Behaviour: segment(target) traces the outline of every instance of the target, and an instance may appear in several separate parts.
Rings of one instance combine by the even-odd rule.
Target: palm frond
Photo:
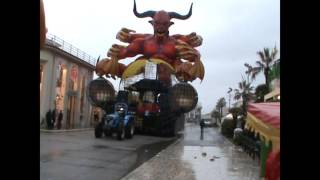
[[[262,63],[261,61],[256,61],[256,65],[257,63],[258,67],[263,68],[265,68],[265,64],[263,64],[267,62]]]
[[[272,51],[271,54],[271,56],[272,60],[270,61],[272,61],[275,60],[277,55],[278,51],[276,47],[277,46],[275,46]]]
[[[247,70],[245,72],[246,74],[250,74],[252,71],[253,67],[250,65],[246,63],[244,64],[246,68],[247,66]]]
[[[249,69],[252,69],[252,66],[247,63],[246,63],[243,65]]]
[[[253,68],[251,75],[252,79],[255,79],[258,73],[259,74],[262,70],[262,68],[260,67],[257,67]]]
[[[239,100],[241,98],[241,94],[236,94],[234,97],[235,100]]]
[[[258,51],[257,53],[259,56],[262,62],[263,62],[267,61],[265,60],[265,56],[263,52],[262,51]]]
[[[239,89],[243,89],[243,85],[242,82],[239,82]]]

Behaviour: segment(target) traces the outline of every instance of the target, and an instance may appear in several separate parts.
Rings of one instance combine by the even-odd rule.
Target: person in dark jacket
[[[97,111],[94,111],[94,124],[96,125],[99,121],[99,115]]]
[[[47,128],[50,129],[51,129],[51,120],[52,116],[50,108],[46,114],[46,116]]]
[[[52,129],[54,129],[56,120],[56,115],[57,113],[55,108],[52,112]]]
[[[57,129],[61,129],[61,123],[63,119],[63,114],[61,109],[58,115],[57,124]]]
[[[201,134],[203,134],[203,129],[205,125],[204,120],[202,118],[200,122]]]

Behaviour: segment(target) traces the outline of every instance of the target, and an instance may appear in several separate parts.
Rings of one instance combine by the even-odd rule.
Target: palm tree
[[[270,91],[266,88],[268,88],[266,84],[262,84],[258,85],[255,89],[255,95],[256,99],[255,102],[260,103],[258,102],[263,102],[264,100],[264,96]]]
[[[219,122],[221,123],[222,115],[222,111],[223,107],[227,106],[226,105],[226,102],[224,97],[221,98],[217,101],[216,108],[219,112],[220,116],[219,118]]]
[[[234,89],[235,94],[234,97],[235,100],[240,100],[238,99],[242,98],[242,109],[245,116],[246,114],[247,107],[249,100],[253,99],[254,95],[252,91],[253,89],[253,87],[250,82],[247,82],[243,77],[241,82],[239,82],[239,89]]]
[[[248,74],[251,74],[251,78],[254,79],[258,73],[263,72],[265,77],[265,85],[266,83],[268,90],[269,88],[269,78],[270,68],[272,64],[272,62],[276,59],[278,51],[276,47],[276,46],[271,50],[268,48],[264,48],[263,51],[258,51],[257,54],[259,55],[260,59],[259,61],[256,61],[257,67],[253,67],[249,65],[246,62],[245,66],[249,69],[245,72]]]
[[[220,118],[220,114],[218,110],[214,109],[211,114],[211,118],[212,117],[216,120]]]
[[[254,81],[258,73],[259,69],[259,67],[253,67],[247,63],[245,63],[244,66],[248,68],[247,69],[245,72],[247,75],[247,82],[250,82],[249,79],[249,77],[251,77],[251,81],[252,83],[253,79]]]
[[[229,89],[227,93],[229,94],[229,108],[230,110],[230,105],[231,97],[231,93],[233,89],[229,87]]]
[[[242,113],[242,108],[238,107],[233,107],[229,109],[229,113],[231,113],[233,118],[234,128],[238,127],[237,126],[238,120],[238,116],[244,113]]]

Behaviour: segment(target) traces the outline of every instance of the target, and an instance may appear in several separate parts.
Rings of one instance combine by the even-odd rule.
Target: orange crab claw
[[[192,67],[192,63],[188,62],[184,62],[182,63],[176,67],[176,77],[181,81],[191,81],[193,80],[191,74],[189,72]]]
[[[117,77],[121,77],[123,72],[126,68],[126,67],[124,64],[120,63],[115,59],[112,58],[112,59],[105,58],[98,62],[96,66],[96,70],[95,70],[97,75],[99,76],[103,76],[104,75],[109,78],[110,77],[114,79],[115,79],[117,75]]]
[[[203,64],[200,60],[198,61],[196,61],[192,67],[191,67],[189,71],[188,71],[191,76],[191,77],[198,78],[202,81],[204,77],[205,71]]]

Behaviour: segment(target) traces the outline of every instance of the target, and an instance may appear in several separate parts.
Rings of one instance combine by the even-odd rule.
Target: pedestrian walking
[[[46,114],[46,115],[47,129],[51,129],[51,120],[52,116],[50,108]]]
[[[57,112],[55,108],[52,112],[52,129],[54,129],[56,120],[56,116]]]
[[[99,116],[97,111],[95,111],[94,114],[94,125],[98,124],[99,120]]]
[[[61,123],[63,119],[63,114],[61,109],[58,115],[57,124],[57,129],[61,129]]]
[[[203,135],[203,129],[205,125],[204,121],[205,120],[201,119],[200,124],[201,131],[201,135]]]

